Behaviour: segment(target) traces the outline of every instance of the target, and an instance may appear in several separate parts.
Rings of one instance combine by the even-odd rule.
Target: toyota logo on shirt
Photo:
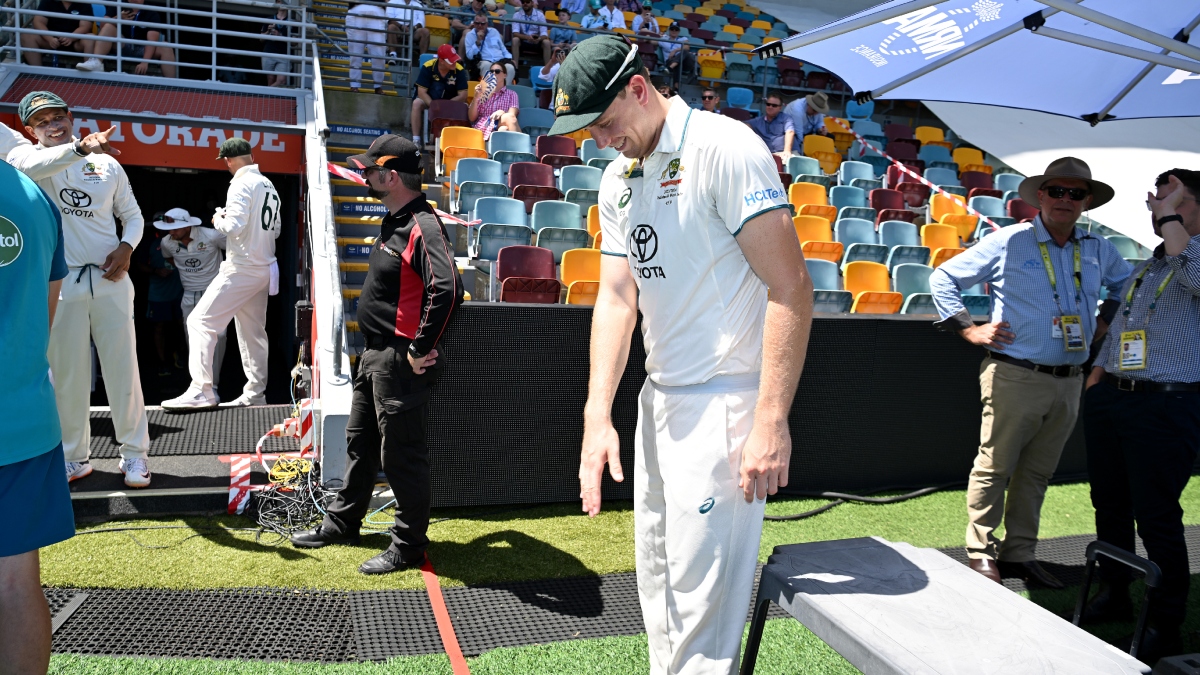
[[[628,251],[637,264],[633,266],[634,275],[643,279],[658,278],[665,278],[665,274],[661,266],[648,266],[642,265],[653,259],[657,253],[658,245],[658,238],[654,228],[647,224],[643,224],[633,228],[629,234]]]
[[[60,191],[60,198],[64,205],[75,209],[85,208],[91,205],[93,199],[85,192],[71,188],[65,188]]]

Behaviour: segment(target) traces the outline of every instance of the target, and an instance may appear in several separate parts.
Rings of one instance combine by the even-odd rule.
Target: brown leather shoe
[[[1003,570],[1005,575],[1021,578],[1027,582],[1031,582],[1048,589],[1060,589],[1065,588],[1065,584],[1040,565],[1035,559],[1034,561],[1016,562],[1000,561],[997,566]]]
[[[996,565],[995,561],[984,558],[982,559],[969,559],[969,565],[970,569],[997,583],[1001,583],[1001,578],[998,567]]]

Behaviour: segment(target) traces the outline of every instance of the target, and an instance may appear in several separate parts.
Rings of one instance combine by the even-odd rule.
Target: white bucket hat
[[[191,216],[187,210],[180,208],[174,208],[165,212],[162,219],[153,222],[154,227],[160,230],[168,231],[178,229],[187,226],[197,226],[202,223],[201,219]]]

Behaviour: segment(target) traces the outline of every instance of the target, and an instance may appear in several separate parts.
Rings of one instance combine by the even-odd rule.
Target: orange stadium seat
[[[600,278],[600,259],[601,253],[595,249],[571,249],[562,253],[560,277],[563,285],[568,287],[576,281],[593,281],[598,282]]]
[[[818,216],[823,218],[830,222],[836,221],[838,213],[838,208],[827,204],[803,204],[798,206],[798,215],[809,215]],[[790,196],[790,186],[789,188],[789,198]]]
[[[599,209],[598,205],[590,205],[588,209],[587,218],[587,228],[589,235],[596,236],[600,231],[600,226]]]
[[[799,182],[795,182],[789,188],[789,202],[797,207],[809,204],[821,205],[822,206],[828,205],[828,197],[825,188],[821,185],[815,183]]]
[[[931,250],[930,266],[935,268],[948,259],[966,250],[960,247],[958,230],[955,226],[944,224],[928,224],[921,227],[922,244]]]
[[[801,242],[804,255],[806,259],[817,259],[840,263],[843,255],[843,243],[833,241],[832,229],[828,220],[819,216],[799,215],[793,218],[794,226],[798,237]]]
[[[953,197],[939,193],[931,196],[929,204],[929,212],[930,220],[935,223],[942,222],[943,218],[949,215],[966,215],[967,213],[965,206],[966,199],[963,197]]]
[[[852,313],[880,313],[889,314],[898,312],[903,302],[903,295],[890,290],[890,279],[886,265],[865,261],[855,261],[846,264],[844,270],[844,287],[856,297],[851,310]]]
[[[975,233],[979,219],[976,215],[962,214],[945,214],[939,222],[940,224],[952,226],[956,228],[959,238],[964,242],[969,241]]]
[[[567,292],[566,304],[581,305],[595,305],[597,294],[598,296],[599,282],[595,281],[575,281],[569,285]]]

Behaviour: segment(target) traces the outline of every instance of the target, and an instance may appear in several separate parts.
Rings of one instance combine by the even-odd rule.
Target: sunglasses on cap
[[[1081,201],[1091,193],[1087,189],[1079,188],[1067,188],[1059,186],[1049,186],[1044,188],[1048,196],[1053,199],[1060,199],[1066,196],[1073,201]]]

